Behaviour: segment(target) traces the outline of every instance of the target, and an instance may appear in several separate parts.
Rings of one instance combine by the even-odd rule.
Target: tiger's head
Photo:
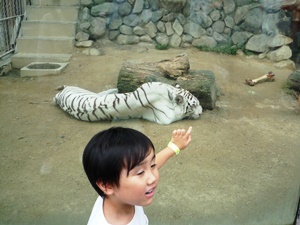
[[[177,90],[176,94],[175,101],[178,105],[182,105],[184,112],[184,118],[187,118],[196,119],[202,114],[202,110],[203,110],[198,99],[188,91],[184,89],[181,88],[180,85],[176,84],[175,87]]]

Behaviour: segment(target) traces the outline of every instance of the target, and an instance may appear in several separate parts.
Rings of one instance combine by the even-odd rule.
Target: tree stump
[[[126,62],[123,64],[119,73],[117,87],[120,93],[132,92],[145,82],[162,82],[174,86],[178,84],[184,89],[189,91],[199,99],[201,106],[205,109],[214,109],[217,97],[217,90],[214,73],[212,71],[202,70],[189,70],[190,67],[188,58],[186,54],[181,54],[172,59],[164,60],[158,62],[154,62],[137,64]]]

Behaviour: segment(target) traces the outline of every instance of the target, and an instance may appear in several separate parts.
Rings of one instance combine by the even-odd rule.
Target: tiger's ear
[[[176,103],[178,104],[182,104],[183,102],[183,97],[180,95],[176,95],[175,100]]]

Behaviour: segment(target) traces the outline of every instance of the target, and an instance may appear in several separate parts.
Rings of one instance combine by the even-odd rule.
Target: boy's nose
[[[147,182],[148,184],[152,184],[157,181],[158,178],[159,180],[159,176],[158,171],[151,171],[149,174],[149,176]]]

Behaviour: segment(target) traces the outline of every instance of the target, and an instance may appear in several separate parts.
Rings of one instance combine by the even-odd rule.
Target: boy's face
[[[155,154],[153,150],[154,149],[150,149],[150,154],[138,165],[131,170],[128,175],[126,168],[122,170],[120,177],[119,187],[114,187],[114,196],[119,200],[121,204],[125,204],[145,206],[151,204],[153,200],[155,191],[159,180],[159,173],[157,167],[155,163]]]

